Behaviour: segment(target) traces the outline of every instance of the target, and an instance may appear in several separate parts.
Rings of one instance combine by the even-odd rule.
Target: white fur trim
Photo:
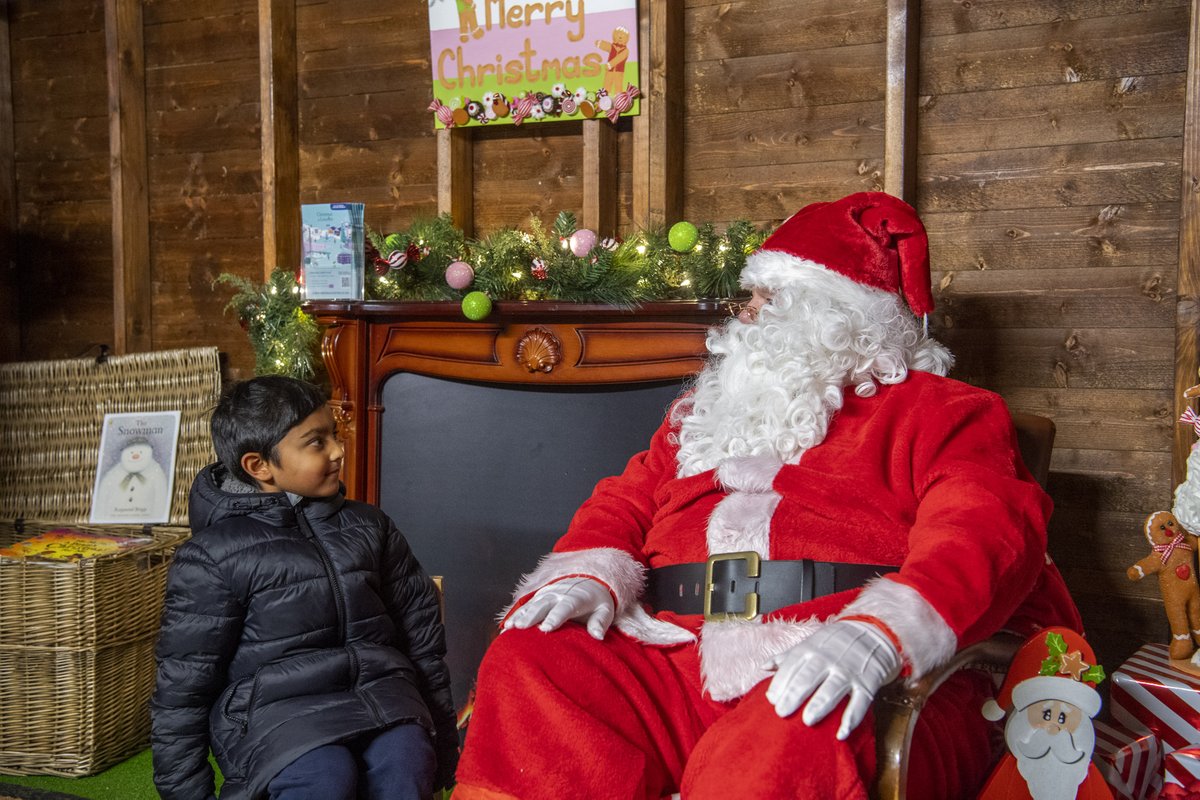
[[[740,274],[740,282],[743,288],[752,289],[756,287],[770,290],[790,286],[809,286],[822,289],[832,295],[865,304],[873,297],[887,297],[899,299],[895,293],[861,283],[822,264],[781,251],[760,250],[747,258],[745,266]]]
[[[635,605],[645,586],[645,567],[625,552],[614,548],[596,548],[585,550],[548,554],[542,559],[534,570],[522,578],[514,592],[513,602],[499,617],[504,618],[515,604],[527,595],[554,581],[570,575],[581,575],[594,577],[607,585],[615,593],[618,613]]]
[[[645,568],[625,552],[612,548],[597,548],[586,550],[547,554],[533,571],[521,579],[514,593],[513,601],[499,616],[503,620],[521,599],[550,583],[570,575],[584,575],[593,577],[607,584],[617,597],[616,617],[613,624],[619,630],[635,639],[651,645],[669,645],[695,641],[696,636],[682,627],[655,619],[646,612],[638,600],[645,587]]]
[[[825,265],[783,251],[771,250],[760,250],[748,256],[740,276],[740,282],[743,288],[750,289],[756,288],[771,289],[789,285],[797,285],[805,283],[811,271],[817,271],[833,274]],[[850,281],[844,275],[843,280]]]
[[[618,614],[614,622],[615,627],[623,633],[643,643],[662,646],[695,642],[696,636],[689,631],[677,625],[654,618],[639,604],[634,604]]]
[[[758,620],[734,620],[705,623],[701,631],[700,644],[701,668],[705,689],[715,700],[724,702],[741,697],[758,683],[774,674],[763,667],[774,657],[787,651],[817,630],[822,624],[814,618],[803,622],[786,620],[771,621],[764,623]]]
[[[709,555],[747,551],[755,551],[764,559],[769,557],[771,519],[782,496],[774,492],[753,493],[749,492],[733,492],[724,497],[713,510],[707,526],[707,546]]]
[[[716,479],[726,491],[766,492],[770,490],[776,477],[782,466],[782,462],[773,455],[758,455],[754,456],[726,458],[716,466]]]
[[[1090,718],[1096,716],[1100,709],[1101,701],[1099,693],[1087,684],[1068,678],[1053,676],[1037,676],[1021,681],[1012,690],[1013,707],[1019,711],[1038,701],[1045,700],[1060,700],[1074,705],[1086,713]]]
[[[900,640],[903,656],[911,666],[913,679],[919,678],[949,660],[957,650],[957,636],[937,611],[915,589],[884,577],[871,581],[855,600],[848,605],[838,616],[861,615],[873,616],[887,624]]]

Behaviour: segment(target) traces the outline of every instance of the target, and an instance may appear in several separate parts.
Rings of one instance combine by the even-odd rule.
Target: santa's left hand
[[[895,645],[877,626],[856,620],[838,620],[825,625],[796,646],[772,659],[767,666],[777,670],[765,695],[780,717],[787,717],[804,705],[801,719],[807,725],[816,725],[848,695],[849,699],[836,735],[838,740],[845,740],[865,716],[874,697],[881,687],[897,678],[902,668],[902,659]]]

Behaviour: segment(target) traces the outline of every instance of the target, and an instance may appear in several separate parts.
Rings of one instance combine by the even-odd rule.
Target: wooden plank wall
[[[76,356],[112,340],[112,296],[113,276],[104,4],[77,0],[10,0],[9,11],[17,229],[15,238],[21,330],[21,358]]]
[[[144,5],[150,234],[154,310],[153,339],[156,350],[212,343],[230,354],[229,371],[232,377],[252,375],[253,360],[244,335],[234,318],[221,312],[231,292],[211,289],[214,278],[226,271],[260,282],[262,276],[262,229],[257,2],[253,0],[148,0]]]
[[[1179,245],[1190,0],[924,0],[920,17],[916,202],[929,227],[939,307],[931,323],[959,357],[957,376],[1000,392],[1016,409],[1049,415],[1059,425],[1050,486],[1056,504],[1051,544],[1106,663],[1115,664],[1141,641],[1166,635],[1155,585],[1126,583],[1123,568],[1142,555],[1141,520],[1171,502]],[[683,217],[695,221],[776,223],[806,203],[883,185],[887,0],[684,0],[682,99]],[[209,287],[221,271],[258,279],[263,273],[257,0],[146,0],[143,8],[154,347],[213,342],[228,353],[231,375],[249,374],[252,362],[243,333],[220,309],[230,293]],[[112,335],[112,270],[103,5],[89,0],[9,0],[23,358],[74,355]],[[390,231],[437,212],[437,143],[426,107],[430,96],[426,5],[388,0],[296,0],[300,202],[364,201],[370,226]],[[492,126],[472,132],[473,220],[478,233],[567,210],[583,213],[584,138],[577,122],[554,125]],[[623,121],[617,132],[618,226],[627,233],[633,217],[633,126]]]
[[[10,361],[19,358],[21,334],[18,289],[19,285],[16,256],[16,199],[13,110],[11,87],[11,68],[9,26],[9,0],[0,0],[0,361]]]
[[[1184,87],[1186,83],[1189,7],[1187,0],[973,4],[940,0],[924,4],[917,202],[933,237],[932,260],[940,271],[936,325],[958,357],[957,376],[1000,392],[1014,408],[1051,416],[1059,427],[1049,488],[1057,506],[1051,523],[1052,553],[1066,577],[1105,662],[1114,666],[1151,633],[1166,634],[1155,581],[1127,583],[1123,569],[1148,551],[1141,527],[1146,514],[1171,505],[1175,320]]]

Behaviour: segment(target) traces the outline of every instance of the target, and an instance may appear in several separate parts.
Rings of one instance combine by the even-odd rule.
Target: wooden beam
[[[1200,355],[1197,350],[1199,340],[1197,328],[1200,323],[1200,245],[1200,0],[1192,0],[1187,73],[1183,143],[1179,231],[1179,260],[1177,284],[1175,383],[1176,420],[1191,403],[1183,397],[1183,390],[1199,383]],[[1175,425],[1172,467],[1173,487],[1186,479],[1186,460],[1196,436],[1191,426]]]
[[[295,0],[259,0],[259,38],[262,178],[263,210],[263,275],[265,280],[275,268],[296,269],[301,262],[301,220],[299,196],[298,109],[298,81]]]
[[[105,13],[112,208],[114,330],[113,348],[117,354],[151,350],[153,345],[151,276],[149,250],[148,189],[143,32],[141,0],[105,0]]]
[[[616,236],[618,208],[617,191],[617,135],[615,126],[605,119],[583,120],[583,205],[582,224],[603,236]]]
[[[917,116],[916,99],[918,79],[920,0],[887,0],[887,60],[885,106],[884,173],[883,190],[915,206],[916,200],[916,124]]]
[[[449,213],[454,224],[468,236],[472,236],[474,227],[473,208],[473,143],[471,131],[463,127],[437,130],[438,176],[438,214]]]
[[[640,18],[641,102],[640,113],[634,121],[633,223],[639,227],[653,227],[671,224],[683,218],[683,106],[682,95],[683,41],[683,4],[677,0],[650,0],[639,5],[643,10]]]
[[[0,0],[0,362],[20,360],[21,356],[21,344],[20,283],[17,279],[17,227],[12,89],[11,54],[9,24],[9,0]]]

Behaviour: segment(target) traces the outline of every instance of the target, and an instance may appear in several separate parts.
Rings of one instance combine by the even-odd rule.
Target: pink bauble
[[[474,278],[474,272],[471,266],[465,262],[461,261],[454,261],[449,264],[445,273],[445,280],[450,287],[456,289],[463,289],[471,285]]]
[[[597,245],[598,238],[596,233],[588,229],[579,229],[570,235],[569,245],[572,252],[576,257],[584,257]]]

